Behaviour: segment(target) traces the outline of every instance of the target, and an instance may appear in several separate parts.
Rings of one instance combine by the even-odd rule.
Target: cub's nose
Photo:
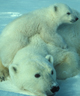
[[[77,21],[79,18],[77,16],[75,20]]]
[[[60,87],[59,89],[59,86],[54,86],[53,88],[52,86],[51,92],[54,93],[58,91],[59,91]]]

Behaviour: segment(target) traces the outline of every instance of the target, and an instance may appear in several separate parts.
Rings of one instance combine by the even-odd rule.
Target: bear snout
[[[76,17],[75,18],[70,21],[70,22],[74,23],[75,22],[80,18]]]
[[[59,91],[60,87],[58,86],[53,86],[51,90],[52,93],[54,93],[58,91]]]
[[[77,17],[75,18],[76,22],[79,18]]]

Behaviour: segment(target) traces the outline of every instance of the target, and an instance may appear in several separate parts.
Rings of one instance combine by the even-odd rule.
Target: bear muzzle
[[[74,23],[75,22],[80,18],[76,17],[74,18],[76,19],[72,19],[70,22]]]
[[[79,18],[77,16],[75,20],[77,21]]]
[[[54,86],[51,88],[51,92],[54,93],[58,91],[59,91],[60,87],[58,86]]]

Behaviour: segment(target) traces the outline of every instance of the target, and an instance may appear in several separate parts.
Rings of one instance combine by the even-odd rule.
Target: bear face
[[[10,65],[9,70],[10,76],[14,84],[20,88],[22,90],[29,91],[37,95],[38,96],[45,96],[49,95],[54,94],[55,91],[59,91],[57,90],[55,90],[54,87],[58,89],[59,88],[56,81],[56,74],[55,70],[52,65],[51,62],[53,62],[52,57],[48,56],[47,57],[43,59],[43,56],[42,58],[40,57],[42,59],[38,59],[38,58],[34,60],[35,59],[27,58],[26,59],[26,60],[23,58],[24,59],[19,62],[15,62],[17,63],[15,65],[14,63]],[[47,60],[48,58],[49,60],[49,61]],[[46,94],[48,95],[43,95]]]
[[[78,18],[77,14],[74,14],[74,10],[70,8],[70,7],[65,4],[59,4],[61,3],[57,4],[59,3],[55,4],[54,4],[53,8],[54,7],[53,9],[55,10],[53,10],[54,18],[60,21],[57,21],[61,23],[59,24],[66,23],[70,23],[71,24],[77,21],[78,19]]]

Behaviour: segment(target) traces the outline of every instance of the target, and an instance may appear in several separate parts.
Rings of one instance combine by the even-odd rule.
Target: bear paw
[[[3,69],[5,70],[0,70],[0,82],[5,81],[7,77],[9,74],[8,69]]]

